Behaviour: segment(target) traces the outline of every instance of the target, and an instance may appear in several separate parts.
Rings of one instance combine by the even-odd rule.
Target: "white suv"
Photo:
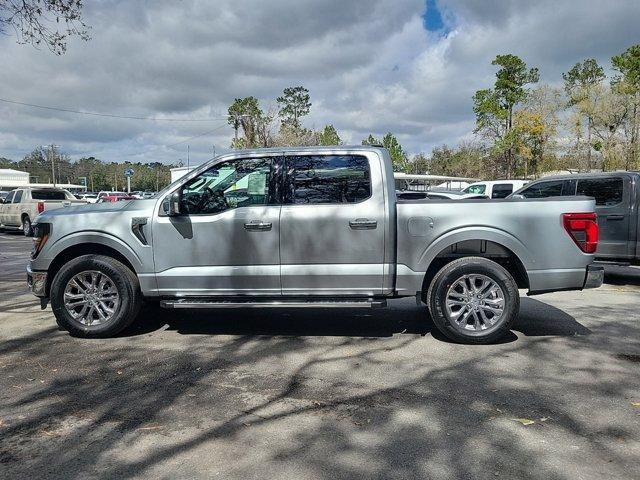
[[[473,183],[464,189],[463,193],[483,195],[489,198],[504,198],[521,188],[529,182],[528,180],[498,180],[496,181],[484,181]]]

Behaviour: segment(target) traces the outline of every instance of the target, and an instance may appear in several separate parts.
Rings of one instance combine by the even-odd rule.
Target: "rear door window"
[[[368,199],[371,195],[371,174],[368,159],[361,155],[300,155],[285,157],[286,177],[285,175],[286,187],[284,191],[284,200],[286,204],[326,204],[357,203]]]
[[[531,185],[519,194],[527,198],[545,198],[549,197],[562,196],[563,182],[562,180],[552,181],[542,182]]]
[[[65,200],[67,199],[66,195],[64,191],[54,190],[32,190],[32,199],[37,200]]]
[[[491,198],[498,199],[505,198],[513,192],[513,184],[506,183],[504,184],[494,184],[492,190]]]
[[[623,191],[624,187],[622,178],[611,177],[609,178],[604,178],[582,179],[578,181],[577,190],[577,195],[582,195],[590,197],[594,197],[598,206],[613,206],[622,202],[623,196]]]
[[[576,185],[577,181],[575,180],[565,180],[563,184],[562,191],[562,195],[565,196],[572,196],[576,194]]]
[[[20,203],[21,200],[23,195],[23,191],[22,190],[18,190],[17,192],[16,190],[12,203]]]

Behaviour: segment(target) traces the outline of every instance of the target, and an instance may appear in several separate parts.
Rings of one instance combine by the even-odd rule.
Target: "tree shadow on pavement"
[[[189,316],[168,325],[189,334],[176,349],[137,337],[86,341],[51,331],[5,343],[0,350],[3,371],[12,373],[2,378],[0,468],[6,469],[3,478],[110,478],[209,476],[216,472],[223,478],[280,478],[304,471],[306,477],[323,479],[362,478],[398,479],[431,477],[468,478],[493,477],[551,479],[569,478],[568,461],[576,472],[588,474],[594,463],[611,478],[627,475],[637,458],[631,444],[636,430],[611,407],[586,411],[575,399],[584,398],[603,406],[640,388],[637,371],[609,355],[607,345],[585,343],[570,335],[572,318],[550,308],[541,311],[562,324],[561,345],[539,337],[509,344],[472,347],[452,344],[433,352],[423,329],[407,334],[424,309],[413,307],[399,321],[382,315],[371,328],[359,326],[372,319],[332,313],[325,328],[316,324],[323,312],[309,312],[299,328],[286,311],[264,320],[256,312],[239,319],[226,318],[214,327],[208,319]],[[518,328],[526,333],[537,318],[528,318],[526,312],[543,308],[527,301]],[[577,449],[545,448],[543,439],[558,445],[577,445]],[[525,427],[512,419],[530,418],[535,424]],[[588,361],[594,354],[599,362]]]

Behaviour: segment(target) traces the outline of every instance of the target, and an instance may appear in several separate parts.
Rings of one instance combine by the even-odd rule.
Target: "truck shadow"
[[[406,300],[391,303],[391,308],[365,311],[354,309],[280,309],[276,310],[230,309],[199,311],[166,310],[153,305],[146,306],[135,323],[119,335],[125,337],[141,335],[162,329],[172,330],[184,335],[216,335],[273,336],[327,336],[384,338],[398,334],[431,335],[438,340],[453,343],[436,329],[425,306],[416,306],[413,301]],[[587,335],[592,333],[573,317],[560,309],[531,298],[522,298],[520,314],[512,329],[527,336],[564,336]],[[517,335],[512,332],[496,343],[509,343],[517,340]]]
[[[192,311],[166,310],[153,305],[146,306],[135,323],[120,335],[124,336],[135,336],[166,328],[187,335],[243,335],[266,336],[333,336],[356,337],[390,337],[395,334],[414,334],[425,335],[436,330],[425,307],[413,306],[375,310],[343,309],[336,310],[330,309],[220,309],[205,311]]]
[[[520,314],[514,324],[512,329],[527,336],[565,336],[588,335],[592,333],[589,329],[577,321],[574,317],[555,307],[539,300],[527,297],[522,297],[521,302]]]
[[[640,286],[640,268],[617,266],[605,266],[605,283],[615,285],[636,285]]]

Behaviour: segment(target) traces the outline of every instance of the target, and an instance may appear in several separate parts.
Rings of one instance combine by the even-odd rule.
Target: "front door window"
[[[186,214],[193,215],[208,215],[220,213],[227,210],[248,206],[274,204],[277,187],[273,165],[270,159],[260,158],[258,159],[241,159],[224,162],[216,165],[186,183],[181,189],[181,211]]]

